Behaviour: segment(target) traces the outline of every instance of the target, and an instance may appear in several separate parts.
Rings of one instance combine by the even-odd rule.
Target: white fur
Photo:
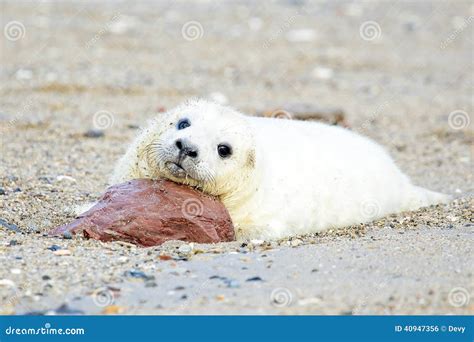
[[[351,131],[338,127],[319,123],[245,116],[229,108],[201,100],[189,102],[153,120],[132,145],[118,165],[110,182],[115,183],[134,178],[164,178],[197,187],[206,192],[219,197],[230,213],[238,238],[274,238],[320,231],[371,221],[391,213],[411,210],[446,201],[448,196],[430,191],[411,184],[407,176],[403,174],[383,148],[374,142]],[[172,154],[175,139],[184,137],[200,147],[199,159],[186,161],[185,167],[191,173],[203,170],[212,175],[213,182],[172,177],[164,168],[159,156]],[[231,144],[235,153],[228,159],[219,158],[216,151],[216,145],[224,141]],[[176,122],[183,117],[190,118],[191,126],[183,130],[176,130]],[[150,157],[150,145],[158,141],[161,149],[157,156]],[[250,155],[254,155],[254,166],[251,162]]]

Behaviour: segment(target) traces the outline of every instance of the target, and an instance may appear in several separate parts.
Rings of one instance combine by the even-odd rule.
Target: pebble
[[[127,263],[129,259],[127,258],[129,257],[123,256],[122,256],[118,258],[118,262],[121,264],[123,264]]]
[[[16,285],[12,280],[8,279],[0,279],[0,286],[13,287],[17,286]]]
[[[193,246],[189,244],[184,244],[182,245],[178,248],[178,252],[181,253],[186,254],[190,253],[193,249]]]
[[[67,231],[62,234],[63,239],[72,239],[72,234],[69,232]]]
[[[0,188],[0,195],[6,195],[6,193],[4,189],[2,188]]]
[[[64,304],[52,311],[49,311],[45,314],[60,315],[81,315],[85,313],[81,310],[76,309],[72,308],[67,304]]]
[[[20,230],[17,225],[8,223],[8,222],[0,218],[0,226],[2,226],[8,229],[16,232],[20,232]]]
[[[54,255],[59,256],[67,256],[71,255],[71,251],[66,249],[59,249],[61,250],[57,250],[53,252]]]
[[[451,220],[449,221],[454,222],[458,220],[458,217],[453,216],[449,215],[445,217],[447,218],[445,219]]]
[[[10,274],[11,273],[16,275],[21,274],[21,270],[17,268],[14,268],[10,270]]]
[[[296,247],[302,244],[303,242],[302,240],[298,239],[292,239],[290,243],[292,247]]]
[[[334,73],[333,69],[325,67],[315,67],[312,72],[312,76],[318,79],[320,79],[325,80],[330,79],[333,77]]]
[[[60,182],[66,181],[68,182],[75,183],[77,182],[75,178],[65,175],[58,175],[56,178],[57,181]]]
[[[258,276],[254,276],[256,277],[252,277],[245,280],[248,282],[258,281],[262,281],[264,280],[260,277]]]
[[[106,315],[117,314],[123,313],[125,310],[125,308],[117,305],[109,305],[104,308],[101,313]]]
[[[124,276],[129,277],[142,279],[147,281],[149,280],[153,280],[156,278],[152,275],[148,275],[141,271],[137,270],[129,270],[124,272]]]
[[[58,245],[56,245],[54,244],[47,248],[48,250],[55,251],[60,250],[62,247]]]
[[[286,35],[286,39],[290,42],[294,42],[298,43],[305,42],[311,42],[315,40],[316,38],[316,31],[312,29],[299,29],[297,30],[290,30]]]
[[[105,133],[103,130],[95,129],[90,129],[84,133],[84,137],[93,138],[97,138],[102,137],[106,134]]]
[[[257,246],[259,246],[263,244],[264,242],[264,240],[261,240],[255,239],[250,241],[252,245]]]

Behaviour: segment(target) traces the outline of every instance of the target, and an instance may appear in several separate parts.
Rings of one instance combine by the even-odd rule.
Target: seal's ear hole
[[[247,156],[246,162],[246,166],[250,168],[254,168],[255,167],[256,159],[255,154],[255,150],[251,149],[253,150],[250,150]]]

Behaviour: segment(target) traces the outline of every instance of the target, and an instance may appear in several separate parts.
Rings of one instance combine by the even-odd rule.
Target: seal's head
[[[227,107],[201,100],[194,100],[181,105],[167,114],[161,124],[161,131],[149,146],[148,151],[148,164],[152,167],[156,167],[159,174],[173,181],[197,187],[207,193],[217,196],[225,196],[235,192],[251,177],[255,167],[256,160],[253,136],[245,118],[243,115]]]

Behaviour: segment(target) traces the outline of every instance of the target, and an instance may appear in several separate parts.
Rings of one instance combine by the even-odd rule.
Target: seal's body
[[[152,121],[132,145],[119,163],[111,181],[115,183],[135,178],[165,178],[199,188],[206,193],[219,197],[230,213],[239,238],[274,238],[320,231],[370,221],[392,213],[410,210],[446,201],[447,196],[412,185],[408,177],[401,172],[384,149],[371,140],[345,129],[320,123],[245,116],[229,108],[199,100],[189,102]]]

